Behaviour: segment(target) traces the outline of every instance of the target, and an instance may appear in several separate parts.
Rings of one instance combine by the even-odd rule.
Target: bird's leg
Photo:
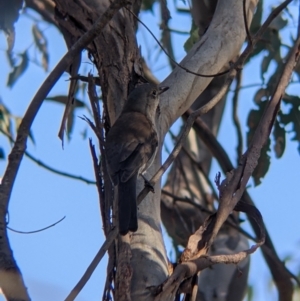
[[[140,174],[143,179],[144,179],[144,183],[145,187],[149,189],[152,193],[156,193],[155,192],[153,185],[149,182],[151,181],[147,180],[145,176],[143,175],[145,174]]]

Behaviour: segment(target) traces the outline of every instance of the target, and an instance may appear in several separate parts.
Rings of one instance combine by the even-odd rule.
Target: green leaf
[[[260,183],[261,185],[261,179],[264,178],[268,171],[270,166],[270,157],[268,153],[270,150],[271,139],[268,139],[268,140],[265,146],[262,148],[260,156],[258,160],[258,163],[252,174],[254,181],[255,186],[258,186]]]
[[[300,126],[299,117],[299,112],[297,113],[294,112],[296,111],[291,111],[292,121],[292,132],[294,132],[294,135],[292,139],[290,140],[295,141],[296,141],[300,142]],[[299,142],[298,150],[300,154],[300,143]]]
[[[286,142],[286,132],[283,126],[282,128],[277,120],[276,119],[274,126],[273,134],[275,142],[274,148],[275,154],[277,158],[281,158],[285,150]]]
[[[256,45],[253,52],[252,52],[247,60],[247,62],[253,57],[257,55],[262,52],[266,52],[262,67],[262,73],[261,71],[262,77],[266,71],[267,71],[271,61],[274,59],[279,64],[282,60],[280,55],[281,39],[280,35],[280,31],[288,25],[288,21],[283,19],[282,14],[280,14],[274,19],[261,38]],[[251,34],[254,35],[258,31],[261,26],[263,10],[263,1],[259,1],[258,5],[251,24],[250,29]]]
[[[72,107],[71,111],[68,117],[67,122],[66,133],[69,140],[71,139],[71,134],[73,130],[74,126],[74,119],[75,121],[74,114],[74,107]]]
[[[197,26],[192,21],[192,26],[190,32],[190,36],[186,41],[184,44],[184,48],[187,53],[199,39],[199,34],[198,30],[199,30]]]
[[[264,56],[264,57],[261,68],[261,76],[263,79],[263,76],[268,70],[270,63],[274,60],[278,63],[282,64],[282,59],[280,54],[281,40],[278,31],[274,29],[273,30],[269,28],[266,32],[263,37],[263,39],[265,42],[264,50],[268,50],[268,52],[266,56]]]
[[[85,103],[75,98],[74,99],[74,104],[71,104],[69,108],[69,111],[70,109],[68,116],[67,115],[65,119],[63,117],[63,123],[61,124],[64,124],[63,131],[63,132],[66,131],[67,137],[70,141],[70,135],[72,132],[74,125],[74,110],[77,108],[81,108],[86,106]],[[52,101],[66,105],[68,101],[68,96],[62,95],[56,95],[58,96],[49,97],[45,99],[48,100]],[[65,127],[65,123],[67,122],[66,129]]]
[[[41,52],[42,56],[42,65],[45,71],[48,71],[49,57],[47,46],[47,40],[44,35],[42,31],[40,31],[40,30],[36,24],[34,24],[32,28],[33,38],[34,36],[34,41],[39,51]]]
[[[83,139],[85,140],[87,137],[88,133],[88,129],[89,128],[85,127],[81,134]]]
[[[257,5],[256,10],[251,23],[250,29],[250,33],[253,35],[258,31],[261,26],[262,17],[263,11],[263,1],[259,1]]]
[[[64,95],[56,95],[58,96],[47,97],[46,100],[48,100],[56,102],[61,104],[65,104],[66,105],[68,100],[68,96]],[[80,108],[85,107],[85,103],[82,101],[76,98],[74,98],[74,104],[75,108]]]
[[[11,89],[13,86],[22,74],[24,73],[28,66],[28,58],[26,50],[25,52],[21,54],[21,61],[19,65],[14,67],[12,72],[10,73],[8,78],[7,85],[7,87],[8,85]]]
[[[277,16],[277,17],[273,19],[269,26],[269,28],[274,29],[278,31],[282,29],[287,26],[288,22],[288,21],[282,18],[282,13]]]
[[[253,291],[253,286],[249,285],[248,284],[247,291],[247,301],[252,301],[253,299],[253,294],[254,296]]]
[[[266,73],[273,58],[270,52],[269,51],[268,55],[264,56],[261,64],[261,76],[263,79],[263,75]]]
[[[10,117],[11,117],[10,113],[7,108],[3,105],[1,103],[0,108],[0,130],[5,134],[9,136],[12,136],[11,127],[11,121]]]
[[[291,104],[296,107],[300,105],[300,98],[298,96],[290,95],[286,93],[285,93],[283,97],[282,96],[282,101],[286,103]]]
[[[268,139],[267,143],[264,145],[261,151],[260,158],[258,159],[258,163],[256,167],[253,172],[252,176],[254,181],[255,186],[259,185],[261,183],[261,179],[265,176],[269,169],[270,163],[270,155],[269,157],[268,153],[270,150],[270,145],[271,141],[272,140]],[[254,136],[254,134],[261,118],[267,104],[267,102],[265,101],[258,104],[259,109],[257,110],[251,110],[249,113],[247,123],[249,129],[247,135],[247,145],[249,146]]]
[[[142,3],[142,7],[141,5],[142,10],[146,11],[150,11],[153,12],[153,6],[156,1],[157,0],[143,0]]]
[[[254,109],[250,111],[248,116],[247,123],[248,128],[249,126],[248,139],[248,147],[254,134],[258,124],[262,116],[266,102],[262,102],[259,106],[260,106],[259,110],[254,110]]]
[[[258,105],[262,102],[266,100],[267,100],[270,95],[269,94],[270,92],[266,89],[262,88],[260,89],[256,92],[256,93],[254,97],[254,102]]]
[[[300,98],[296,96],[286,94],[286,95],[283,96],[283,101],[286,103],[291,104],[291,107],[288,113],[284,114],[283,112],[279,112],[278,116],[280,123],[286,125],[291,123],[292,125],[292,130],[291,130],[294,134],[294,135],[291,140],[293,141],[297,141],[299,142],[298,146],[298,150],[300,154],[300,103]]]

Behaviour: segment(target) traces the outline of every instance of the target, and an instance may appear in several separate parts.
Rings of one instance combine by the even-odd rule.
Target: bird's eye
[[[152,94],[152,96],[156,97],[157,95],[157,90],[153,90],[151,94]]]

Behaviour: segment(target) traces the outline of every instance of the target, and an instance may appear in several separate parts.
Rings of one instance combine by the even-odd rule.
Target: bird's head
[[[159,95],[168,90],[168,87],[160,87],[154,84],[146,83],[148,84],[143,84],[136,87],[129,95],[127,102],[124,107],[123,111],[129,112],[132,111],[136,111],[146,115],[151,119],[155,118],[155,114],[159,103]]]

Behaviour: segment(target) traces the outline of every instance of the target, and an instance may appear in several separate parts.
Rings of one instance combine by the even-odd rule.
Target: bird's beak
[[[163,93],[169,89],[169,87],[165,86],[161,86],[163,87],[159,87],[158,95],[159,93],[159,95]]]

